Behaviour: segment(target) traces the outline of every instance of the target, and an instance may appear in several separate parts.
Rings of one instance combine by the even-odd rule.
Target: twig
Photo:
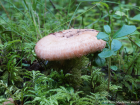
[[[0,0],[0,3],[2,7],[6,13],[9,19],[11,20],[9,14],[8,13],[2,4]]]
[[[138,57],[140,54],[139,52],[135,57],[134,59],[131,63],[127,70],[126,69],[125,76],[129,70],[132,66],[135,61],[140,57]],[[139,49],[140,47],[128,36],[129,40],[135,44]],[[123,79],[125,77],[124,75]]]
[[[140,47],[128,36],[127,36],[131,42],[133,42],[139,49]]]
[[[50,0],[49,0],[51,3],[54,9],[58,12],[64,17],[60,12],[57,8],[56,10],[56,8],[52,1]]]

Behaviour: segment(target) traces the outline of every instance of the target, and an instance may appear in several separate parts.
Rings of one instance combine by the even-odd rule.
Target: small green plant
[[[12,40],[14,41],[5,42],[5,43],[0,45],[0,50],[1,54],[0,58],[1,60],[1,64],[0,68],[3,73],[3,75],[1,75],[0,79],[2,79],[2,80],[6,82],[4,83],[8,83],[8,85],[14,84],[15,82],[20,81],[22,82],[23,80],[21,77],[22,74],[23,76],[23,71],[26,71],[20,67],[18,67],[16,66],[17,62],[17,58],[18,60],[21,56],[16,52],[17,45],[16,47],[16,44],[22,41],[18,40]]]
[[[105,25],[104,28],[105,32],[99,32],[99,34],[97,36],[98,39],[102,39],[106,41],[107,42],[107,46],[108,48],[103,49],[103,51],[99,54],[98,55],[99,57],[105,59],[103,58],[108,58],[108,89],[109,91],[109,86],[111,78],[110,77],[111,74],[110,73],[111,68],[113,70],[117,70],[117,67],[115,65],[111,65],[111,56],[116,55],[118,50],[120,49],[122,45],[120,41],[119,42],[118,38],[121,38],[131,34],[132,33],[136,30],[136,27],[132,25],[123,25],[116,33],[112,34],[111,31],[111,27],[110,29],[109,25]]]
[[[10,85],[10,86],[6,83],[3,82],[5,81],[0,80],[0,93],[2,88],[2,90],[5,90],[3,95],[1,96],[0,97],[0,103],[2,103],[8,100],[7,99],[7,98],[11,98],[15,100],[20,100],[22,98],[22,94],[21,89],[18,88],[14,85]]]

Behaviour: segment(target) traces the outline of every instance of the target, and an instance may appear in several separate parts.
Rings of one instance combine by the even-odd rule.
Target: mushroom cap
[[[65,30],[58,32],[49,34],[49,35],[44,37],[38,41],[35,47],[35,52],[38,58],[51,61],[58,60],[62,60],[69,59],[77,57],[80,57],[87,54],[96,52],[97,51],[101,51],[104,47],[105,49],[106,42],[102,40],[98,40],[96,36],[97,36],[98,33],[99,32],[93,29],[67,29],[69,30]]]
[[[14,100],[11,98],[6,99],[10,101],[7,101],[2,104],[4,105],[8,105],[11,104],[9,105],[14,105]]]

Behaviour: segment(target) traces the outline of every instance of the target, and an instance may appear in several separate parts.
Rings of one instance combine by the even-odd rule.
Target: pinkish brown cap
[[[38,41],[35,47],[35,52],[38,58],[51,61],[58,60],[62,60],[69,59],[77,57],[80,57],[87,54],[96,52],[97,51],[101,51],[104,47],[105,49],[106,42],[102,40],[98,40],[96,36],[97,36],[98,33],[99,32],[93,29],[69,29],[67,30],[63,30],[63,31],[50,34],[49,35],[44,37]]]
[[[15,105],[14,102],[15,101],[11,98],[6,99],[9,101],[4,102],[3,105]]]

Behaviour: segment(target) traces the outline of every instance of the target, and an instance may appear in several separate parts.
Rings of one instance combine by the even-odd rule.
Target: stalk
[[[109,93],[109,88],[111,80],[110,71],[111,71],[110,66],[111,68],[111,57],[109,57],[108,68],[108,91]]]
[[[110,70],[111,64],[111,57],[109,57],[108,62],[109,60],[108,65],[108,93],[109,91],[111,79],[111,73],[110,75],[111,69]],[[112,41],[110,36],[109,41],[110,51],[111,49],[111,43]]]

